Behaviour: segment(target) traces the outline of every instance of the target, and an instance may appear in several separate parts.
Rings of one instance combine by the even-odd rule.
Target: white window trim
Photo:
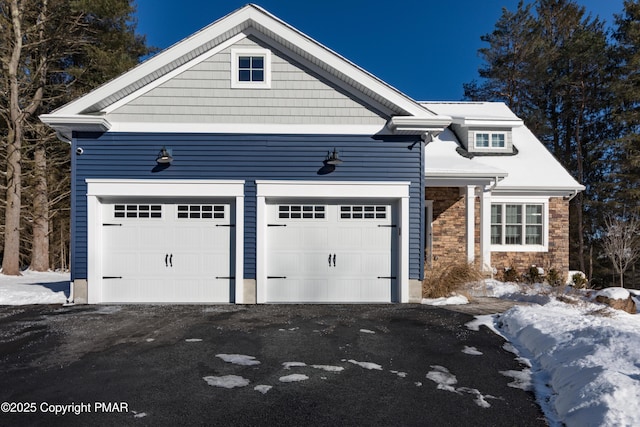
[[[507,132],[501,131],[496,132],[494,131],[474,131],[474,148],[478,150],[503,150],[507,148]],[[485,147],[477,145],[477,134],[485,134],[489,135],[489,145]],[[492,135],[504,135],[504,146],[500,147],[492,147]]]
[[[267,49],[231,49],[231,87],[236,88],[267,89],[271,89],[271,51]],[[241,56],[264,56],[264,81],[260,82],[256,82],[252,81],[248,82],[238,80],[238,58]]]
[[[542,244],[540,245],[523,244],[519,245],[495,244],[491,244],[491,252],[548,252],[549,240],[549,198],[502,198],[493,196],[491,201],[491,205],[500,204],[504,206],[508,204],[525,205],[542,205],[542,213],[543,217],[542,226]],[[525,211],[523,208],[523,215],[525,215]],[[488,221],[492,221],[490,217]]]

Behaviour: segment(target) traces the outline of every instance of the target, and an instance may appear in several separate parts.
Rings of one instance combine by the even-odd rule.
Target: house
[[[532,265],[548,271],[554,269],[566,275],[569,270],[569,201],[585,187],[576,182],[514,113],[504,103],[472,102],[422,102],[424,107],[435,113],[452,117],[452,124],[425,147],[426,200],[425,223],[427,228],[426,257],[427,265],[447,264],[460,259],[461,253],[465,254],[467,262],[475,262],[486,271],[499,272],[515,268],[521,275]]]
[[[439,222],[457,202],[446,208],[437,198],[464,189],[464,200],[479,204],[480,214],[465,214],[467,236],[478,236],[480,250],[467,245],[468,259],[497,249],[487,243],[487,215],[503,190],[509,194],[509,170],[483,156],[482,163],[468,157],[476,148],[466,148],[467,157],[461,157],[452,144],[465,147],[462,131],[476,132],[474,121],[466,117],[466,109],[440,104],[420,104],[256,5],[246,5],[91,92],[41,118],[72,146],[72,287],[76,303],[254,303],[415,302],[420,300],[426,248],[425,217],[433,217],[429,259],[451,250],[440,244],[434,233],[448,232]],[[514,146],[525,152],[518,139],[527,129],[507,111],[508,119],[488,120],[485,125],[502,133],[506,150]],[[428,161],[431,154],[471,168],[467,171],[444,170],[441,177]],[[541,201],[547,196],[525,191],[522,195]],[[552,197],[569,198],[574,192],[566,190]],[[482,217],[482,226],[471,226]]]

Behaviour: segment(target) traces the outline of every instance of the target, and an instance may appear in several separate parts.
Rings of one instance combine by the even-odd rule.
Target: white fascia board
[[[507,119],[509,118],[502,119],[490,118],[468,117],[453,117],[453,123],[458,124],[462,126],[469,127],[493,127],[500,128],[508,127],[510,128],[523,126],[524,122],[519,119]]]
[[[572,198],[580,192],[584,190],[585,186],[563,187],[502,187],[498,186],[493,190],[492,194],[498,197],[502,196],[509,197],[516,197],[520,196],[525,197],[567,197]]]
[[[60,134],[69,140],[72,138],[72,131],[105,132],[109,130],[112,126],[106,117],[93,115],[72,115],[50,114],[44,114],[39,116],[39,119],[44,123],[55,129]]]
[[[392,132],[399,134],[409,134],[429,132],[440,132],[450,125],[452,121],[451,117],[445,116],[416,117],[410,116],[395,116],[390,119],[387,126]]]
[[[245,123],[162,123],[116,122],[111,125],[111,132],[137,132],[160,133],[203,133],[258,134],[299,134],[344,135],[380,135],[389,133],[384,126],[376,125],[325,125],[293,124]]]
[[[100,179],[86,179],[88,190],[86,195],[104,198],[109,197],[220,197],[239,197],[244,196],[244,180],[154,180]]]
[[[273,197],[283,198],[287,197],[306,198],[394,198],[408,198],[410,182],[368,181],[282,181],[256,180],[257,190],[257,196],[266,198]]]
[[[476,186],[491,186],[501,179],[495,176],[491,177],[469,176],[436,176],[438,177],[427,176],[425,180],[425,187],[453,187]]]

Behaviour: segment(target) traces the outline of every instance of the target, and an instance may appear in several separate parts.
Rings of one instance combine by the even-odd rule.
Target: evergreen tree
[[[4,70],[0,82],[0,93],[5,98],[0,105],[0,125],[3,147],[6,151],[5,161],[6,199],[2,212],[4,221],[2,270],[4,274],[19,275],[21,265],[30,264],[34,270],[47,270],[50,259],[49,243],[52,206],[57,216],[66,211],[60,208],[60,203],[68,202],[68,190],[51,181],[58,166],[68,171],[69,147],[56,141],[51,130],[43,126],[36,117],[40,114],[48,112],[135,65],[140,58],[150,52],[143,38],[135,34],[134,9],[130,0],[0,0],[0,62]],[[24,200],[29,203],[29,210],[22,209]]]
[[[614,33],[615,47],[615,56],[617,63],[617,78],[613,88],[615,96],[616,106],[614,118],[622,133],[616,148],[619,155],[617,159],[616,189],[616,199],[624,209],[631,210],[638,215],[640,208],[640,0],[625,0],[623,14],[616,16],[616,29]]]
[[[481,85],[473,84],[465,86],[465,97],[474,100],[501,100],[507,103],[576,179],[587,187],[586,191],[578,195],[571,204],[570,222],[572,233],[572,263],[585,272],[589,256],[586,250],[597,226],[597,202],[603,198],[600,187],[608,169],[606,162],[607,148],[602,142],[609,140],[613,129],[609,126],[611,71],[606,35],[602,22],[585,15],[585,9],[571,0],[538,0],[533,8],[520,3],[515,13],[504,10],[494,32],[482,39],[490,43],[489,47],[479,50],[487,65],[479,71],[484,80]],[[518,96],[506,97],[497,89],[515,85],[519,87],[510,91]],[[519,50],[501,48],[513,45],[511,29],[516,30],[515,37],[518,41]],[[516,28],[523,24],[527,28]]]

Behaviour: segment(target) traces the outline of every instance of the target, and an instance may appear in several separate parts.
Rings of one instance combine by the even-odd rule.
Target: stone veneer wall
[[[465,198],[458,187],[426,187],[426,200],[433,200],[433,251],[431,255],[432,266],[436,268],[440,265],[466,260],[465,223]],[[508,267],[513,267],[522,275],[532,264],[547,270],[554,268],[566,275],[569,269],[569,202],[561,198],[550,198],[549,205],[549,252],[492,252],[491,265],[497,269],[499,275]],[[478,255],[480,250],[479,243],[480,222],[479,217],[479,198],[475,200],[475,250]]]
[[[431,259],[433,267],[437,268],[438,265],[447,264],[454,261],[466,259],[465,214],[465,203],[458,187],[427,187],[425,192],[426,200],[433,200],[433,220],[432,227],[433,239]]]

